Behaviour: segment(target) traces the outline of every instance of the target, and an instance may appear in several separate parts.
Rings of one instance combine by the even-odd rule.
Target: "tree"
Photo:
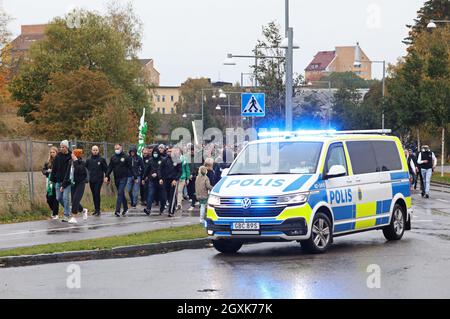
[[[418,18],[414,19],[415,25],[406,25],[410,30],[407,38],[404,39],[403,43],[407,44],[412,48],[411,46],[419,35],[424,32],[428,32],[427,27],[428,23],[432,20],[449,20],[450,16],[450,2],[447,0],[429,0],[424,3],[422,8],[418,12]]]
[[[48,91],[44,93],[39,110],[32,113],[32,115],[35,120],[33,124],[37,133],[43,134],[49,138],[55,139],[70,138],[80,138],[85,128],[85,122],[89,120],[93,114],[97,114],[102,111],[115,100],[119,99],[123,96],[120,91],[112,86],[105,75],[98,71],[91,71],[85,68],[67,73],[53,73],[50,78]],[[116,113],[110,115],[116,117],[121,114]],[[124,125],[122,122],[121,126],[128,126],[128,122]],[[95,117],[90,121],[96,121]]]
[[[332,111],[333,115],[332,117],[337,129],[347,130],[358,129],[359,120],[357,117],[357,112],[361,98],[361,94],[357,90],[353,88],[340,88],[334,95],[333,102],[333,106]]]
[[[336,88],[369,88],[373,85],[375,81],[371,80],[366,80],[360,77],[353,72],[334,72],[329,75],[321,78],[320,81],[327,81],[331,82],[331,87]]]
[[[46,38],[34,44],[30,49],[28,62],[22,64],[17,75],[13,80],[10,86],[11,96],[20,103],[18,114],[30,122],[34,121],[33,113],[38,111],[44,95],[50,88],[49,81],[53,73],[66,73],[85,68],[91,71],[99,71],[104,73],[112,85],[122,91],[127,102],[137,114],[148,104],[146,89],[135,82],[141,71],[140,65],[134,55],[137,45],[138,33],[132,33],[133,25],[128,25],[129,29],[125,28],[126,23],[134,23],[133,19],[129,20],[117,18],[118,12],[125,16],[126,12],[115,11],[113,16],[103,16],[84,10],[77,10],[62,18],[55,18],[46,29]],[[80,18],[81,24],[75,28],[71,28],[70,20],[74,15]],[[134,34],[133,41],[130,40],[130,34]]]
[[[285,58],[277,59],[269,58],[258,59],[258,67],[253,67],[258,84],[258,90],[266,93],[266,117],[263,119],[257,119],[257,125],[269,127],[280,127],[285,126],[281,119],[285,118],[285,81],[286,63]],[[284,56],[284,49],[279,48],[283,38],[280,32],[280,26],[271,21],[268,25],[263,27],[263,38],[257,41],[254,54],[258,56]],[[294,75],[294,88],[298,88],[303,81],[302,75]],[[294,89],[293,96],[297,95],[297,90]]]

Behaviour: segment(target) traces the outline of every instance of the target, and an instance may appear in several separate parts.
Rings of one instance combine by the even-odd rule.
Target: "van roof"
[[[393,141],[397,140],[397,137],[388,135],[374,134],[331,134],[323,135],[317,134],[319,135],[300,135],[292,136],[276,137],[259,139],[250,143],[265,143],[270,142],[274,143],[279,142],[297,142],[301,141],[318,142],[343,141],[362,140],[389,140]]]

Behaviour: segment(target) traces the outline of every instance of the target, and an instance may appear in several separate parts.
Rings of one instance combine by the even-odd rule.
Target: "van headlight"
[[[220,197],[215,195],[210,195],[208,199],[208,205],[215,207],[213,206],[219,206],[220,204]]]
[[[298,193],[296,194],[292,194],[278,197],[278,199],[277,204],[281,205],[292,204],[303,204],[307,202],[309,197],[309,193]]]

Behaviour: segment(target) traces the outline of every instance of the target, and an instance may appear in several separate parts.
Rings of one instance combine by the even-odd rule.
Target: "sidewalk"
[[[125,217],[115,217],[113,213],[105,213],[100,217],[90,217],[85,223],[80,217],[77,225],[72,225],[56,220],[39,221],[0,225],[0,250],[45,244],[58,243],[123,235],[181,226],[194,225],[199,223],[198,209],[192,212],[182,214],[179,211],[174,218],[168,218],[166,214],[159,217],[157,208],[153,211],[151,216],[146,216],[143,212],[143,207],[138,206],[138,209],[130,210],[129,214]]]

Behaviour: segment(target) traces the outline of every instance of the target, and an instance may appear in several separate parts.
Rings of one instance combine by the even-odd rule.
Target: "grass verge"
[[[206,238],[207,236],[203,225],[194,225],[188,226],[175,227],[134,234],[78,241],[54,244],[49,244],[5,250],[0,250],[0,257],[13,256],[32,255],[55,253],[74,251],[80,251],[93,250],[108,249],[125,246],[130,246],[184,240]]]
[[[444,177],[441,177],[441,176],[440,172],[435,172],[437,173],[434,173],[431,180],[437,182],[448,184],[450,185],[450,173],[444,173]]]

